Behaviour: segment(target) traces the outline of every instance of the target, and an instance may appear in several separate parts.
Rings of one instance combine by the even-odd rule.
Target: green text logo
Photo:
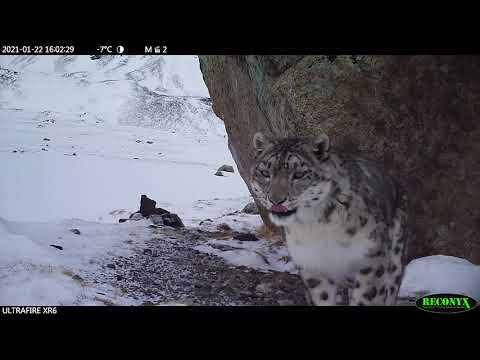
[[[472,309],[477,305],[477,301],[469,296],[456,294],[430,294],[432,295],[427,295],[420,298],[416,301],[416,306],[421,309],[426,311],[438,313],[456,313],[468,311]]]

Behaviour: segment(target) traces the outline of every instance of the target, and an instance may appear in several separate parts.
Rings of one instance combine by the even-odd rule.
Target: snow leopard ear
[[[316,137],[313,142],[314,153],[317,157],[318,159],[323,160],[327,158],[330,150],[330,142],[329,137],[324,133],[322,133]]]
[[[262,153],[265,149],[268,143],[268,142],[265,137],[261,132],[256,132],[253,138],[253,145],[256,151],[257,156],[258,155]]]

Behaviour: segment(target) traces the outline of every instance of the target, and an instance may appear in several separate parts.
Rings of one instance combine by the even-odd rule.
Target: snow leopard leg
[[[403,279],[404,269],[403,259],[406,247],[406,240],[409,235],[408,228],[405,221],[405,212],[397,209],[392,225],[384,235],[381,247],[373,249],[369,256],[370,259],[369,264],[360,269],[355,275],[353,285],[351,288],[350,305],[395,305],[397,300],[398,293]]]
[[[389,230],[389,234],[392,246],[389,248],[388,265],[387,269],[388,293],[385,300],[385,305],[396,305],[398,294],[403,280],[405,263],[405,257],[407,246],[407,241],[411,234],[410,225],[408,221],[408,215],[406,211],[404,211],[405,205],[401,204],[404,206],[398,208],[394,217],[392,226]],[[402,198],[403,202],[405,203],[405,198]]]
[[[385,258],[371,263],[371,265],[366,266],[361,269],[355,274],[350,290],[349,305],[365,305],[369,306],[378,305],[385,305],[386,298],[388,295],[389,289],[389,285],[387,269],[387,262]]]
[[[301,276],[304,283],[307,289],[308,293],[307,301],[311,302],[312,305],[319,306],[328,306],[337,305],[337,285],[334,281],[324,274],[305,271],[306,270],[301,270]]]

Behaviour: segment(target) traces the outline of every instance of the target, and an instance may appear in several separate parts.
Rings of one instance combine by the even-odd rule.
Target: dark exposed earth
[[[106,265],[102,277],[96,281],[107,283],[121,291],[123,296],[143,301],[141,305],[151,305],[175,303],[177,304],[213,306],[220,305],[307,305],[302,282],[297,275],[284,272],[268,271],[263,272],[244,266],[232,266],[218,256],[206,254],[195,250],[195,246],[205,243],[209,238],[208,234],[198,229],[176,229],[169,227],[152,228],[152,237],[145,248],[136,250],[135,255],[128,257],[120,257]]]

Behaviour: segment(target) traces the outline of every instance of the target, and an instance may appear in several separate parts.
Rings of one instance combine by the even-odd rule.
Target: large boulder
[[[475,263],[480,264],[480,142],[480,56],[256,56],[200,56],[200,66],[212,99],[214,112],[225,122],[230,150],[242,177],[250,188],[248,174],[254,155],[251,139],[257,130],[271,136],[301,136],[327,132],[335,147],[359,153],[383,163],[388,170],[407,190],[412,201],[415,218],[415,236],[410,245],[408,258],[437,254],[452,255],[466,258]],[[270,226],[264,209],[260,208],[262,218]]]

